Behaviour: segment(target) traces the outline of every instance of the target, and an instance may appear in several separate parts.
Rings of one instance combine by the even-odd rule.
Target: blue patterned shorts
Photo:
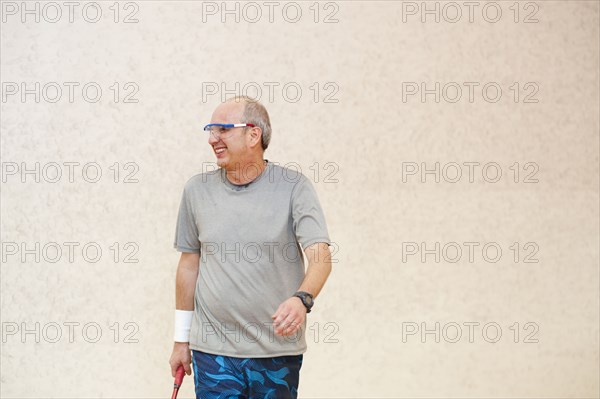
[[[303,354],[298,355],[263,358],[240,358],[211,354],[199,351],[193,350],[192,354],[196,399],[260,398],[271,399],[297,398],[299,379],[299,373],[303,359]]]

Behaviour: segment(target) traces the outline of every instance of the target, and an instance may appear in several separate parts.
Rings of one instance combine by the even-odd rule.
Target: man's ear
[[[262,132],[261,128],[257,127],[253,127],[251,130],[250,135],[253,142],[253,143],[261,145],[262,137]]]

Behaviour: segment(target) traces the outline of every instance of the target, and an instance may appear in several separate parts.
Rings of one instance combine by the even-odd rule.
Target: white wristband
[[[194,311],[176,310],[175,313],[175,325],[174,342],[189,342],[189,338],[192,320]]]

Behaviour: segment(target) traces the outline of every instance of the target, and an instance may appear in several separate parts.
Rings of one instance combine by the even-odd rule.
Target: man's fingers
[[[281,335],[285,336],[289,336],[294,335],[297,331],[297,323],[293,322],[293,323],[286,325],[282,331],[282,333]]]
[[[286,319],[289,315],[286,317],[286,315],[282,314],[281,314],[274,320],[274,324],[276,328],[281,328],[282,325],[284,325]]]
[[[274,320],[280,313],[281,304],[276,311],[276,312],[271,316]]]
[[[271,316],[273,320],[274,319],[276,318],[283,313],[283,308],[284,304],[283,303],[279,305],[275,313]]]
[[[274,323],[276,325],[278,325],[282,323],[286,316],[284,315],[286,314],[281,313],[275,318]]]
[[[300,324],[295,321],[290,321],[285,327],[284,333],[288,334],[286,335],[291,335],[296,331],[297,327]]]
[[[185,371],[188,376],[191,375],[191,368],[189,363],[185,362],[184,362],[183,366],[185,370]]]
[[[191,375],[192,372],[190,364],[192,362],[190,353],[186,355],[185,353],[183,354],[173,356],[170,361],[171,371],[172,377],[175,378],[177,371],[179,367],[183,367],[187,375]]]
[[[295,318],[294,316],[290,314],[284,321],[280,322],[277,326],[277,330],[285,335],[291,327],[295,324],[298,324],[295,322]]]
[[[274,319],[275,323],[279,323],[283,321],[288,313],[289,311],[286,309],[282,309],[281,306],[280,307],[274,315],[275,317]]]

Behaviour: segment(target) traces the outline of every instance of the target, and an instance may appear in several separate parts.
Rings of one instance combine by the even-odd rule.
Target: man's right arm
[[[194,301],[195,289],[199,271],[199,267],[200,253],[181,253],[176,275],[176,310],[194,311]],[[171,367],[173,378],[179,366],[183,366],[187,375],[191,375],[191,370],[190,366],[191,360],[191,355],[189,346],[189,342],[175,342],[171,358],[169,362]]]

